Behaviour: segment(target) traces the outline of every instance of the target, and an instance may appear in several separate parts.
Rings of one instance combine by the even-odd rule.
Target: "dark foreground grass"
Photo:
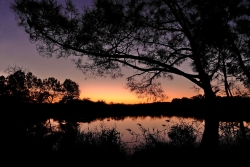
[[[42,124],[38,124],[30,126],[20,126],[14,131],[7,136],[1,136],[7,140],[1,146],[7,146],[7,149],[2,151],[8,160],[8,166],[14,164],[29,166],[64,166],[68,165],[73,166],[160,166],[187,166],[222,165],[224,166],[233,164],[238,165],[249,163],[250,147],[249,148],[250,138],[250,131],[246,126],[246,140],[243,140],[241,132],[235,128],[236,124],[224,124],[219,127],[221,127],[218,150],[214,152],[202,152],[199,148],[199,134],[192,126],[184,123],[174,125],[161,131],[157,130],[149,130],[139,125],[141,133],[137,134],[129,130],[137,143],[133,148],[129,148],[127,144],[121,140],[121,134],[116,129],[116,127],[110,127],[102,126],[93,130],[80,131],[77,123],[69,122],[62,124],[55,128],[49,128]],[[233,127],[234,131],[230,131]]]

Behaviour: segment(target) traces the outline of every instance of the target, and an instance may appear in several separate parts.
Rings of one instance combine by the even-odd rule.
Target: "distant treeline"
[[[190,98],[173,99],[172,102],[159,102],[139,104],[118,104],[112,103],[108,104],[104,101],[100,101],[94,102],[89,99],[79,99],[80,90],[79,89],[79,85],[70,79],[66,79],[63,83],[52,77],[44,79],[38,78],[31,73],[19,68],[20,69],[11,69],[7,77],[0,76],[0,103],[6,110],[10,114],[27,117],[39,116],[40,117],[64,119],[71,117],[83,121],[91,121],[94,119],[112,117],[119,119],[123,119],[127,116],[171,116],[194,117],[199,119],[203,119],[205,115],[205,111],[212,105],[213,110],[208,112],[213,113],[216,118],[229,120],[228,119],[250,120],[250,109],[249,111],[250,98],[244,97],[217,97],[212,101],[208,101],[201,95],[194,96]]]
[[[208,112],[214,113],[214,116],[221,120],[229,121],[232,120],[232,121],[241,120],[250,121],[250,111],[248,110],[250,102],[250,98],[245,98],[237,97],[233,98],[219,97],[214,100],[214,101],[209,103],[204,99],[185,99],[187,98],[180,99],[175,99],[171,102],[159,102],[143,104],[135,104],[131,105],[125,104],[107,104],[102,101],[94,102],[86,99],[82,100],[77,99],[73,100],[67,101],[67,103],[21,103],[13,105],[12,106],[12,102],[1,104],[3,105],[7,105],[6,110],[8,107],[8,112],[17,115],[19,119],[21,116],[28,117],[39,117],[59,119],[66,119],[70,118],[76,120],[84,122],[90,122],[96,119],[100,119],[110,117],[120,120],[124,119],[127,116],[153,116],[157,117],[166,116],[170,116],[193,117],[197,119],[203,119],[205,115],[205,111],[207,110],[207,105],[213,105],[214,110]]]

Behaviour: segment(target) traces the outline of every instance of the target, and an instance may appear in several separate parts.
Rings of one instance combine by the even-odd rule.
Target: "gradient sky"
[[[67,78],[71,79],[80,85],[81,93],[81,98],[90,98],[92,101],[103,100],[107,102],[121,103],[130,104],[147,102],[147,99],[138,99],[137,95],[125,88],[126,83],[126,79],[131,71],[125,71],[125,77],[117,79],[105,78],[90,78],[86,80],[85,77],[80,70],[77,70],[72,62],[70,56],[68,59],[44,58],[39,55],[36,49],[36,44],[30,43],[28,36],[21,27],[18,27],[14,14],[9,7],[14,0],[0,0],[0,75],[8,75],[3,71],[10,65],[17,65],[28,69],[36,76],[42,79],[50,77],[54,77],[62,82]],[[169,98],[165,101],[170,101],[174,98],[190,97],[198,94],[192,87],[195,85],[183,77],[174,76],[174,80],[170,81],[165,79],[161,82],[164,90]],[[85,5],[91,5],[91,0],[72,0],[80,9]],[[191,72],[187,65],[185,65],[181,68],[187,72]],[[64,2],[64,0],[60,0],[60,2]],[[199,93],[204,93],[200,91]]]

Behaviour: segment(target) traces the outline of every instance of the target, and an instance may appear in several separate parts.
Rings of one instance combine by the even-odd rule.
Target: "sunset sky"
[[[28,36],[21,27],[18,27],[14,14],[10,9],[8,5],[15,0],[0,0],[0,75],[8,75],[3,71],[10,65],[17,65],[28,69],[36,76],[42,79],[50,77],[54,77],[62,82],[67,78],[71,79],[80,85],[81,94],[80,98],[89,98],[93,101],[102,100],[109,102],[130,104],[147,102],[146,99],[138,99],[137,95],[125,88],[126,83],[126,79],[132,71],[125,71],[125,77],[116,79],[106,78],[90,78],[86,80],[81,71],[76,69],[75,66],[71,60],[73,56],[66,59],[46,58],[39,56],[39,55],[36,49],[36,44],[30,43]],[[172,81],[166,79],[161,82],[164,90],[169,98],[165,101],[170,101],[174,98],[189,97],[199,94],[192,88],[195,85],[182,77],[175,76]],[[80,9],[85,5],[91,5],[91,0],[72,0]],[[187,65],[181,68],[186,72],[191,72]],[[59,1],[64,2],[64,0]],[[199,93],[204,93],[200,91]]]

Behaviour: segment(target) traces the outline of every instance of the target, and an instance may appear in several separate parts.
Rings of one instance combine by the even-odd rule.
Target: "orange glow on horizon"
[[[132,104],[145,103],[149,103],[154,101],[147,101],[147,98],[141,99],[143,98],[138,98],[136,94],[118,85],[118,86],[111,85],[109,86],[105,85],[103,86],[96,86],[81,89],[81,93],[80,97],[81,99],[86,98],[90,98],[91,101],[95,101],[102,100],[106,102],[108,105],[110,102],[117,103]],[[165,92],[168,97],[165,101],[167,102],[171,102],[173,98],[180,98],[185,97],[189,98],[196,95],[197,93],[187,90],[189,91],[183,91],[169,90]]]
[[[96,78],[92,79],[82,80],[78,82],[81,92],[80,98],[90,98],[91,101],[95,101],[102,100],[106,102],[108,105],[110,102],[117,103],[132,104],[145,103],[150,103],[154,101],[147,101],[147,98],[138,98],[138,97],[135,93],[130,91],[130,90],[125,88],[126,80],[123,78],[111,79],[107,77],[108,78]],[[185,97],[189,98],[198,94],[203,94],[203,91],[198,92],[193,89],[194,84],[183,77],[178,76],[174,76],[174,80],[168,80],[164,79],[160,80],[162,88],[165,92],[168,98],[164,101],[169,102],[170,102],[175,98],[181,98]]]

